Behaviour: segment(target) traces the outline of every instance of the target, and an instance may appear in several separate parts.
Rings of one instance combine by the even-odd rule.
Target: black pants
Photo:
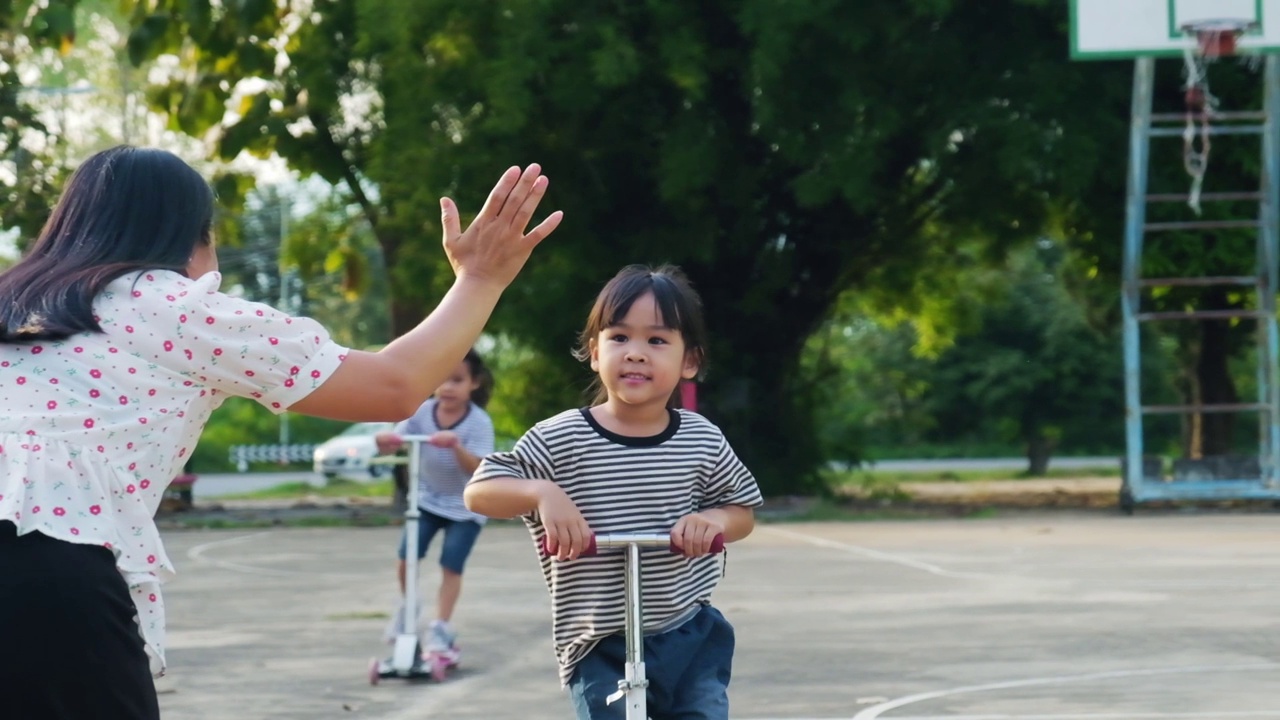
[[[60,541],[35,532],[18,537],[14,524],[0,521],[0,715],[9,720],[159,720],[159,708],[144,646],[133,619],[136,609],[109,549]]]

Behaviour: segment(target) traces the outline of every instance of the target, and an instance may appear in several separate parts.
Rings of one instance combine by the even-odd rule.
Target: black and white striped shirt
[[[420,449],[418,506],[422,509],[450,520],[484,523],[486,518],[467,509],[463,500],[463,492],[470,477],[459,464],[454,449],[436,447],[424,442]],[[432,435],[445,429],[457,434],[461,446],[473,455],[482,458],[494,450],[495,432],[490,416],[472,402],[463,417],[451,426],[443,427],[436,419],[437,399],[431,398],[420,406],[416,414],[396,425],[396,433],[403,435]]]
[[[695,412],[673,410],[668,428],[659,435],[641,438],[620,436],[601,427],[586,409],[574,409],[538,423],[519,440],[512,451],[495,453],[485,458],[470,482],[506,477],[553,480],[572,498],[594,533],[639,532],[667,532],[685,515],[724,505],[758,506],[763,501],[754,477],[736,456],[719,428]],[[624,561],[620,551],[605,551],[598,555],[564,563],[541,557],[541,567],[552,598],[554,639],[562,686],[571,680],[574,667],[601,639],[624,630]],[[719,556],[690,559],[663,551],[645,551],[642,565],[643,605],[646,629],[660,628],[708,599],[722,575]],[[546,534],[536,511],[523,518],[539,548]]]

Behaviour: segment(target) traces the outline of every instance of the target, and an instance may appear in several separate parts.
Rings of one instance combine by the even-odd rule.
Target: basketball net
[[[1246,21],[1221,20],[1205,22],[1182,27],[1184,34],[1195,39],[1184,50],[1185,72],[1184,96],[1186,119],[1184,134],[1184,167],[1192,179],[1187,203],[1198,216],[1201,212],[1200,197],[1211,150],[1210,135],[1211,120],[1218,107],[1218,99],[1209,91],[1208,66],[1220,57],[1234,55],[1236,51],[1236,39],[1253,24]]]

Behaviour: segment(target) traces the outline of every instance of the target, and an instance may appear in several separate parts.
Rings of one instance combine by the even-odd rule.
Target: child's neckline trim
[[[669,423],[663,431],[655,435],[642,437],[621,435],[604,428],[592,415],[589,408],[580,408],[581,415],[596,434],[605,439],[616,444],[633,447],[651,447],[659,445],[671,439],[678,432],[681,421],[680,413],[673,409],[668,408]]]

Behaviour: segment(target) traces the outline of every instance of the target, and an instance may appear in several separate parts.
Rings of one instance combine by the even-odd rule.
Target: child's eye
[[[627,340],[627,336],[623,334],[614,334],[609,337],[609,340],[613,342],[624,342]]]
[[[650,338],[650,344],[667,344],[667,340],[664,338],[658,337]]]

